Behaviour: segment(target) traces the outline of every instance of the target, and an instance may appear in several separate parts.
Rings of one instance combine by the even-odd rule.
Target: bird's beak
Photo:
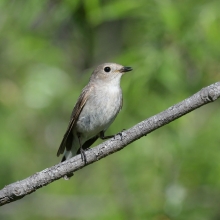
[[[132,71],[133,70],[132,67],[123,67],[118,71],[122,73]]]

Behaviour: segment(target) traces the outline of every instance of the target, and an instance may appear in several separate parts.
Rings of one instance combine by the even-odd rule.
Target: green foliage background
[[[45,1],[33,0],[26,1],[0,0],[0,6],[0,184],[1,188],[8,184],[27,177],[59,162],[60,158],[55,157],[57,150],[68,123],[71,111],[81,90],[86,84],[94,67],[103,62],[114,62],[133,67],[134,71],[127,73],[122,80],[122,87],[124,95],[124,104],[123,109],[106,134],[116,133],[137,123],[161,111],[191,95],[206,86],[219,80],[220,64],[220,0],[187,0],[183,1],[165,0],[161,1],[151,0],[113,0],[109,1],[93,0],[49,0]],[[125,149],[75,173],[74,177],[69,181],[59,180],[16,202],[0,207],[0,220],[71,219],[145,219],[154,220],[185,219],[195,220],[220,219],[220,151],[219,147],[220,137],[219,133],[220,125],[219,100],[195,111],[135,142]]]

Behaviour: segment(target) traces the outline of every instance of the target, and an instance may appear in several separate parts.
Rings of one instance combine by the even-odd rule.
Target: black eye
[[[106,72],[110,72],[111,70],[111,68],[109,67],[105,67],[104,70]]]

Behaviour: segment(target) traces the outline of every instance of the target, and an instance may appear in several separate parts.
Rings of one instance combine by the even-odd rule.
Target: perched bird
[[[126,72],[133,70],[131,67],[125,67],[121,65],[114,63],[105,63],[98,66],[93,72],[90,78],[89,83],[85,86],[80,95],[76,103],[72,113],[69,125],[58,150],[57,155],[64,154],[62,162],[76,155],[81,153],[82,160],[86,163],[87,162],[84,150],[88,148],[99,138],[104,139],[109,138],[114,136],[104,136],[104,134],[107,129],[114,120],[121,109],[123,102],[122,95],[122,91],[120,85],[121,76]]]

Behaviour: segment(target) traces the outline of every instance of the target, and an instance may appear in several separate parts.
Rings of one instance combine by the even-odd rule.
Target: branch
[[[122,149],[129,144],[140,138],[165,125],[196,109],[206,104],[214,101],[220,97],[220,82],[216,83],[204,88],[192,96],[188,98],[177,104],[170,107],[166,110],[143,121],[134,126],[111,139],[93,148],[86,151],[87,164],[85,165],[81,158],[80,154],[62,163],[60,163],[52,167],[48,168],[29,177],[25,179],[8,185],[3,188],[0,192],[0,206],[17,200],[27,195],[32,193],[38,189],[49,184],[54,181],[59,179],[65,175],[70,174],[113,153]]]

